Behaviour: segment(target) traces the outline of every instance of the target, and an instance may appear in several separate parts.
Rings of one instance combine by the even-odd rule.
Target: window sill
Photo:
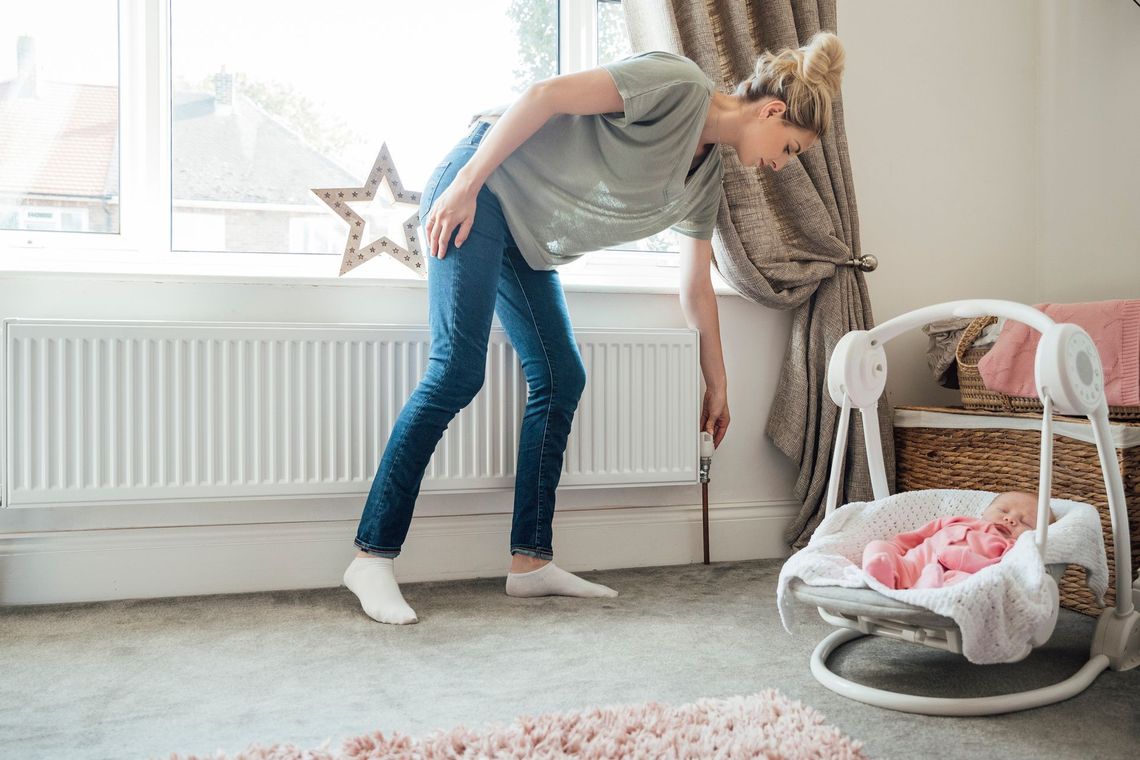
[[[0,250],[0,276],[59,277],[84,277],[111,280],[153,280],[216,283],[245,283],[313,286],[426,288],[426,280],[414,276],[397,263],[380,260],[369,262],[370,274],[360,273],[336,276],[339,257],[319,255],[283,255],[248,253],[187,253],[141,256],[135,252],[8,248]],[[580,264],[576,262],[559,269],[560,278],[566,292],[673,294],[679,293],[679,271],[676,267],[660,266]],[[718,295],[740,295],[713,269],[711,273],[714,290]]]

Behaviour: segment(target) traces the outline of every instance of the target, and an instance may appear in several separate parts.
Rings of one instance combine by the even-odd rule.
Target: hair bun
[[[803,52],[803,77],[811,85],[824,87],[834,95],[839,93],[845,62],[845,50],[839,38],[831,32],[821,31],[813,36],[806,45],[799,49]]]
[[[748,102],[755,102],[767,97],[782,101],[788,106],[784,119],[795,125],[821,135],[827,131],[832,120],[832,101],[839,96],[846,51],[838,37],[831,32],[821,31],[816,34],[802,47],[784,48],[776,52],[765,50],[758,56],[752,77],[738,84],[734,94]]]

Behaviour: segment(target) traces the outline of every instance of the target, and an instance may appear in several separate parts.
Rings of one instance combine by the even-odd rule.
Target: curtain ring
[[[864,272],[871,272],[876,270],[878,266],[878,259],[873,255],[867,254],[855,258],[842,264],[844,266],[858,267]]]

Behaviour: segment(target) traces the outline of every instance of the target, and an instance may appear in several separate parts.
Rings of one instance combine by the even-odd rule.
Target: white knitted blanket
[[[1088,572],[1088,585],[1102,605],[1108,579],[1107,561],[1098,513],[1090,504],[1060,499],[1050,500],[1057,520],[1048,527],[1046,554],[1043,562],[1035,545],[1036,531],[1026,531],[998,563],[985,568],[962,581],[943,588],[925,589],[890,589],[861,570],[863,548],[873,539],[887,539],[901,532],[912,531],[937,518],[959,515],[978,516],[998,494],[985,491],[933,489],[899,493],[877,501],[848,503],[823,520],[805,547],[788,559],[781,570],[777,591],[778,608],[786,630],[793,631],[795,598],[787,592],[788,583],[795,577],[812,586],[868,587],[888,597],[929,610],[954,620],[962,631],[963,655],[972,662],[982,664],[1015,661],[1025,656],[1032,634],[1054,614],[1055,609],[1047,586],[1045,564],[1066,563],[1082,565]]]

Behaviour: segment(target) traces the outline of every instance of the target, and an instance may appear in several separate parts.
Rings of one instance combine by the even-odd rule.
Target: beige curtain
[[[839,410],[826,393],[826,368],[832,349],[846,332],[874,326],[860,250],[856,205],[840,99],[835,104],[832,128],[820,144],[777,173],[742,166],[732,148],[723,148],[724,175],[723,192],[714,242],[715,267],[743,295],[770,308],[795,309],[792,331],[767,429],[769,439],[800,468],[794,494],[804,505],[785,536],[795,549],[804,546],[821,518]],[[752,74],[757,57],[764,50],[803,45],[818,30],[836,31],[836,0],[624,0],[625,15],[634,51],[661,49],[681,54],[695,61],[726,93]],[[854,414],[840,503],[872,498],[860,419]],[[890,404],[884,397],[879,412],[889,486],[894,489],[894,451]]]

